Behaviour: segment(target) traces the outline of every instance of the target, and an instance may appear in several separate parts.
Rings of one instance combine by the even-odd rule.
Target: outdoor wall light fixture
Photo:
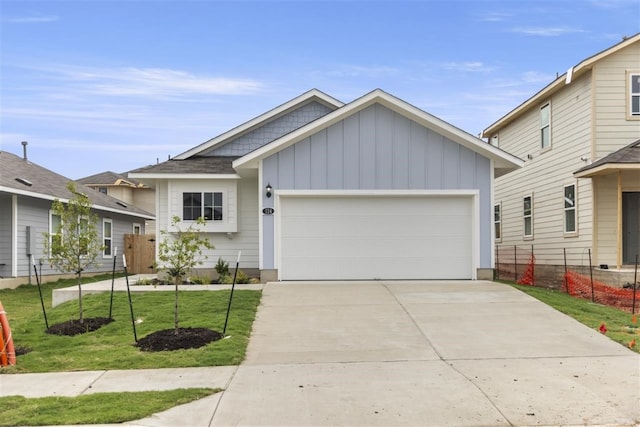
[[[270,183],[268,183],[266,187],[266,197],[269,198],[272,196],[272,187]]]

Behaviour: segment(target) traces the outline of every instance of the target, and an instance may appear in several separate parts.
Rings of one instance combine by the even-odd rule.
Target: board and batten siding
[[[263,184],[270,183],[274,190],[449,190],[479,190],[480,231],[480,267],[486,268],[491,267],[491,179],[490,160],[379,104],[375,104],[263,160],[261,168]],[[263,224],[263,269],[274,269],[274,216],[262,216]],[[274,207],[274,197],[267,198],[262,194],[263,207]]]
[[[12,221],[12,196],[7,194],[0,194],[0,277],[9,277],[11,274],[12,265],[11,261],[12,239],[12,231],[11,227]]]
[[[568,261],[575,264],[583,263],[585,250],[591,246],[593,217],[592,212],[593,195],[590,180],[576,180],[572,173],[585,165],[581,158],[591,152],[591,78],[588,74],[574,81],[552,97],[544,101],[524,114],[517,120],[499,131],[499,147],[527,161],[523,168],[496,179],[494,201],[502,206],[502,238],[497,244],[503,246],[534,246],[537,262],[549,264],[563,263],[563,248],[567,248]],[[577,184],[578,233],[564,234],[564,185]],[[551,105],[551,149],[542,150],[540,144],[540,108],[547,100]],[[524,238],[523,197],[532,195],[533,217],[533,238]]]
[[[623,147],[640,138],[640,117],[628,118],[627,104],[629,93],[628,80],[628,72],[640,73],[640,43],[635,43],[611,55],[607,56],[594,65],[594,88],[595,126],[593,160],[601,158]]]
[[[201,268],[213,268],[219,257],[228,262],[233,267],[239,251],[242,251],[241,263],[240,268],[258,268],[259,261],[258,226],[258,218],[256,214],[258,210],[258,189],[257,178],[244,178],[239,180],[233,180],[237,183],[236,202],[234,208],[238,231],[229,234],[222,232],[204,233],[215,247],[211,250],[205,250],[204,255],[208,256]],[[182,201],[182,191],[213,191],[220,180],[183,180],[175,181],[159,180],[155,186],[158,193],[157,210],[160,214],[157,216],[156,227],[156,254],[160,242],[163,238],[160,231],[169,229],[171,217],[175,215],[182,217],[181,205]]]

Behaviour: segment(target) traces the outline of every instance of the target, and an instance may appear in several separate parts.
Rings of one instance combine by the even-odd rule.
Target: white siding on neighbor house
[[[640,138],[640,117],[628,119],[628,72],[640,73],[640,43],[636,43],[602,59],[595,64],[594,71],[595,132],[595,146],[593,156],[594,161],[623,147]]]
[[[590,153],[591,123],[589,119],[591,107],[590,86],[590,75],[575,80],[562,91],[541,103],[499,132],[499,146],[504,150],[526,160],[525,166],[521,169],[496,179],[494,201],[502,204],[502,238],[497,245],[518,245],[528,247],[534,245],[537,262],[553,264],[562,263],[563,257],[562,248],[567,248],[569,262],[580,263],[584,260],[584,249],[591,247],[592,229],[592,193],[590,180],[576,180],[572,173],[586,164],[579,158]],[[578,233],[570,235],[564,235],[564,186],[574,183],[577,187]],[[551,149],[541,151],[540,140],[540,118],[539,107],[549,100],[551,105]],[[533,217],[533,238],[523,238],[523,197],[532,195]]]
[[[213,268],[219,257],[227,261],[231,267],[235,266],[238,251],[242,251],[242,255],[240,268],[258,268],[258,191],[257,178],[245,178],[233,181],[237,184],[237,199],[236,208],[237,231],[229,235],[225,232],[215,233],[205,233],[216,249],[205,251],[207,258],[201,268]],[[158,197],[157,205],[156,238],[156,254],[162,237],[161,230],[168,230],[172,215],[182,216],[182,189],[189,188],[185,191],[202,191],[203,186],[210,189],[218,180],[190,180],[191,185],[185,187],[183,180],[177,181],[158,180],[156,184],[156,190]]]
[[[606,264],[615,266],[617,263],[617,246],[618,204],[617,195],[618,181],[617,174],[609,174],[611,175],[600,176],[595,182],[595,189],[597,204],[595,216],[596,214],[598,225],[596,239],[596,246],[595,250],[598,258],[598,264]],[[640,191],[640,182],[629,172],[622,173],[622,191]]]

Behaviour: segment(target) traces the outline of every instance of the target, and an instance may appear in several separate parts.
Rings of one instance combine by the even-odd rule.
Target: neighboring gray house
[[[262,280],[449,279],[492,278],[492,184],[494,179],[522,166],[521,160],[381,90],[375,90],[346,105],[317,90],[312,90],[246,123],[160,164],[131,171],[129,177],[146,183],[156,189],[157,230],[169,229],[171,216],[178,215],[184,227],[201,215],[208,220],[204,230],[216,248],[208,254],[211,267],[220,256],[234,266],[237,253],[242,251],[241,268],[260,270]]]
[[[132,205],[155,215],[155,191],[147,185],[127,177],[127,172],[123,173],[116,173],[111,171],[107,171],[76,180],[77,182],[102,193],[110,196],[122,201],[128,205]],[[155,229],[155,221],[146,221],[144,228],[147,233],[154,233]],[[143,234],[141,229],[136,229],[133,234]]]
[[[31,281],[34,274],[32,262],[44,261],[41,272],[45,281],[61,273],[50,268],[44,249],[44,232],[53,232],[51,208],[54,199],[68,201],[72,196],[67,187],[69,179],[33,163],[26,158],[26,145],[24,157],[0,150],[0,287],[10,287]],[[104,260],[99,267],[84,273],[90,273],[113,270],[113,251],[119,246],[119,254],[123,253],[124,247],[123,235],[133,233],[137,226],[144,232],[144,221],[155,219],[152,214],[96,191],[87,189],[83,192],[90,198],[95,212],[99,219],[98,233],[107,248],[97,262]],[[122,270],[122,257],[117,257],[117,269]],[[78,190],[82,189],[82,185],[77,185]]]

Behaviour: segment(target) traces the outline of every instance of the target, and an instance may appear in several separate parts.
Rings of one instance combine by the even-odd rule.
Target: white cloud
[[[509,31],[516,33],[533,36],[554,37],[560,36],[568,34],[582,33],[586,31],[577,28],[567,27],[514,27]]]
[[[83,91],[100,95],[120,96],[177,97],[196,95],[233,95],[255,93],[263,89],[263,84],[257,80],[227,77],[199,76],[185,71],[159,68],[88,69],[72,68],[56,68],[56,72],[70,83],[82,86]]]
[[[509,13],[499,12],[488,12],[478,18],[478,21],[483,22],[503,22],[507,20],[513,16],[513,15]]]
[[[39,16],[17,17],[9,17],[2,20],[7,23],[18,24],[24,24],[43,23],[54,22],[60,19],[57,15],[46,15],[44,16]]]
[[[373,78],[397,74],[399,70],[395,67],[379,66],[368,66],[346,65],[338,69],[329,72],[328,75],[332,77],[362,77]]]
[[[495,70],[495,67],[488,66],[482,62],[478,61],[469,61],[465,62],[450,62],[442,64],[443,69],[451,70],[467,72],[482,72],[486,73]]]

